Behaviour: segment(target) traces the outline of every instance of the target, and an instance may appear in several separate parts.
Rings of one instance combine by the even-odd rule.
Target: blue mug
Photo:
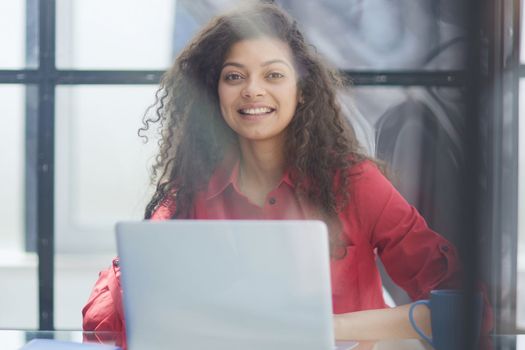
[[[433,290],[430,294],[430,299],[417,301],[410,306],[409,313],[409,318],[414,330],[436,350],[451,350],[460,349],[462,344],[462,337],[464,315],[463,314],[465,293],[460,290]],[[425,305],[430,309],[431,317],[432,339],[424,334],[420,328],[416,325],[413,315],[414,308],[419,305]],[[476,326],[478,337],[481,326],[482,307],[483,307],[481,293],[476,293],[475,297]]]

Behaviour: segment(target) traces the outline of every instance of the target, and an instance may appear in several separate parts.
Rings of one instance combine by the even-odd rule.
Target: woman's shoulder
[[[350,194],[352,200],[359,202],[363,204],[367,203],[371,205],[380,205],[380,203],[386,201],[396,190],[385,174],[384,168],[381,163],[368,158],[365,158],[354,162],[348,173],[347,190]]]
[[[168,193],[153,212],[150,219],[153,220],[167,220],[171,219],[174,215],[176,210],[176,206],[175,202],[174,195]]]
[[[351,165],[348,172],[349,177],[353,180],[365,180],[371,177],[385,177],[384,172],[384,166],[379,162],[370,158],[357,158],[354,156],[350,156],[349,159]]]

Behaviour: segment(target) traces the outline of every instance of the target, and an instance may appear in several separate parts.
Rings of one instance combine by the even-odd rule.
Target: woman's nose
[[[241,93],[243,98],[253,98],[266,95],[265,94],[265,90],[261,82],[256,79],[250,79],[242,90]]]

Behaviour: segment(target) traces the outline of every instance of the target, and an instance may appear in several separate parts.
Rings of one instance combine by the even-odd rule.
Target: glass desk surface
[[[106,344],[114,345],[118,338],[119,334],[115,333],[101,332],[63,331],[42,331],[20,330],[0,330],[0,349],[5,350],[18,350],[29,341],[33,339],[52,339],[82,343],[83,342],[102,342]],[[423,341],[412,339],[404,339],[406,340],[361,341],[356,350],[422,350],[433,349]],[[490,337],[490,342],[487,347],[483,347],[483,350],[487,350],[491,349],[498,350],[525,350],[525,335],[499,335]]]

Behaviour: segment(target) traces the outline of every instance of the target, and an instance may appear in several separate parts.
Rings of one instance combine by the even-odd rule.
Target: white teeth
[[[241,109],[240,112],[244,114],[256,115],[257,114],[269,113],[273,110],[271,108],[267,107],[263,107],[259,108],[255,108],[245,109]]]

